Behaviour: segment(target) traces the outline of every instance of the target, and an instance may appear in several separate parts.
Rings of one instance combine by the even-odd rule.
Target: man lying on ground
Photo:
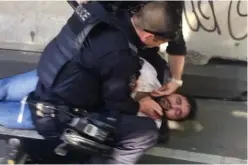
[[[35,129],[31,119],[31,115],[29,111],[25,109],[26,103],[23,108],[24,111],[21,110],[22,100],[31,92],[35,90],[37,84],[38,78],[36,70],[32,71],[10,77],[0,80],[0,124],[8,128],[25,129]],[[143,61],[143,65],[140,71],[141,74],[137,82],[134,82],[133,86],[134,86],[132,95],[134,99],[138,101],[142,99],[152,99],[159,103],[162,108],[166,118],[169,120],[173,120],[180,121],[188,119],[192,119],[195,117],[196,109],[196,102],[192,97],[180,94],[172,94],[168,96],[164,96],[157,98],[151,96],[152,91],[156,89],[161,87],[161,83],[157,80],[157,73],[153,66],[144,59],[140,59]],[[159,129],[161,125],[161,119],[160,114],[154,113],[152,117],[156,122]],[[146,114],[139,113],[138,115],[141,117],[146,117]],[[16,109],[17,105],[19,105],[20,109]],[[19,120],[22,119],[22,121]]]

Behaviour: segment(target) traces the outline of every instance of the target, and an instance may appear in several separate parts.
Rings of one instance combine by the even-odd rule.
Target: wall
[[[186,2],[183,18],[183,31],[185,39],[187,43],[188,52],[187,61],[196,64],[206,64],[210,58],[217,57],[247,61],[247,1],[232,1],[187,1]],[[20,49],[29,50],[36,50],[41,51],[49,40],[55,36],[72,12],[72,10],[66,2],[60,1],[49,2],[47,1],[37,1],[23,2],[0,1],[0,48]],[[162,45],[161,50],[165,49],[166,45]]]

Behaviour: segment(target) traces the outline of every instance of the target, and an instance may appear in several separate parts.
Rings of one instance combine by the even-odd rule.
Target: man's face
[[[165,112],[167,119],[172,120],[179,120],[184,118],[189,114],[190,110],[190,105],[185,97],[181,95],[177,94],[170,94],[172,95],[166,96],[162,99],[161,98],[160,104],[165,110]]]

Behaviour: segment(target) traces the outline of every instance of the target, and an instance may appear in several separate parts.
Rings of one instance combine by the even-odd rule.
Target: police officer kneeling
[[[139,70],[142,64],[139,59],[138,54],[139,50],[146,47],[156,47],[165,42],[175,37],[173,17],[168,10],[170,10],[166,2],[150,2],[145,5],[137,12],[130,17],[129,12],[124,13],[122,20],[118,20],[113,17],[97,2],[91,2],[83,6],[76,7],[74,13],[67,22],[56,37],[47,45],[42,54],[38,66],[38,72],[39,80],[35,91],[30,94],[28,98],[28,102],[31,110],[34,123],[38,132],[46,138],[56,137],[60,137],[67,128],[73,128],[78,133],[96,142],[104,144],[107,136],[113,133],[114,141],[113,150],[112,154],[105,157],[93,157],[90,163],[107,163],[118,164],[122,163],[133,164],[143,155],[145,151],[156,144],[158,136],[157,129],[155,123],[151,118],[136,117],[137,112],[140,111],[146,114],[156,113],[156,104],[150,100],[144,99],[138,103],[133,100],[130,95],[132,90],[139,75]],[[98,113],[97,117],[90,117],[92,113]],[[80,131],[80,127],[85,129]]]

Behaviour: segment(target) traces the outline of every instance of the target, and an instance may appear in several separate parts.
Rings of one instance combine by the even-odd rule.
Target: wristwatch
[[[178,80],[172,77],[170,80],[171,82],[175,82],[177,84],[181,87],[183,85],[183,81],[182,80]]]

